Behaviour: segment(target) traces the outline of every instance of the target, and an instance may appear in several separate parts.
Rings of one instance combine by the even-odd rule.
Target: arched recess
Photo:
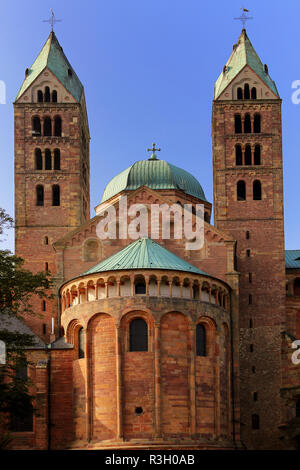
[[[87,328],[88,332],[89,352],[89,358],[91,409],[91,423],[92,421],[91,435],[92,439],[99,440],[113,439],[117,437],[117,378],[116,355],[116,327],[114,319],[109,314],[103,313],[98,313],[91,318]],[[85,413],[84,407],[81,413]]]
[[[197,337],[197,327],[202,329],[200,330],[205,333],[205,355],[195,355],[195,382],[196,404],[196,432],[200,434],[207,434],[209,429],[216,431],[216,404],[220,398],[216,395],[220,392],[217,386],[216,367],[216,326],[214,320],[205,316],[201,316],[197,321],[195,327],[195,353],[197,352],[196,345]]]
[[[165,436],[179,434],[183,436],[189,434],[190,395],[189,374],[189,355],[188,346],[190,339],[191,332],[189,319],[183,314],[179,312],[169,312],[162,316],[160,325],[161,341],[161,422],[162,432]]]
[[[99,243],[97,239],[88,239],[84,242],[83,247],[83,260],[86,261],[92,261],[97,262],[100,256],[100,248]]]
[[[104,279],[101,278],[97,280],[97,284],[96,286],[98,299],[104,299],[106,296],[106,292],[105,283]]]
[[[120,282],[120,296],[123,297],[131,296],[131,281],[129,276],[127,275],[125,275],[121,277]]]
[[[123,401],[122,405],[123,417],[123,430],[125,438],[152,438],[154,431],[154,417],[155,403],[154,376],[155,372],[154,367],[153,335],[154,327],[154,320],[151,314],[145,311],[137,311],[127,312],[121,319],[122,351],[123,349],[122,362],[122,377]],[[148,336],[148,351],[130,351],[130,325],[137,320],[142,320],[147,324]]]

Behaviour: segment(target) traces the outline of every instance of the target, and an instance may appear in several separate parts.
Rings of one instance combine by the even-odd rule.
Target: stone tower
[[[214,178],[214,213],[216,228],[229,234],[237,240],[236,255],[236,267],[240,275],[239,325],[240,329],[240,353],[241,439],[248,448],[280,448],[278,429],[280,422],[280,389],[281,385],[280,366],[280,325],[284,321],[285,293],[282,159],[281,101],[276,86],[268,72],[268,67],[262,63],[243,29],[229,59],[215,85],[212,120],[212,134]]]
[[[49,270],[54,277],[58,271],[53,243],[67,233],[83,224],[90,217],[89,164],[89,130],[83,86],[66,57],[53,31],[52,31],[39,55],[31,67],[25,71],[25,79],[14,103],[15,139],[15,253],[26,260],[26,267],[35,272]],[[43,303],[38,299],[35,303],[36,313],[43,315],[28,318],[28,322],[36,334],[48,341],[53,317],[56,330],[57,328],[57,301]]]

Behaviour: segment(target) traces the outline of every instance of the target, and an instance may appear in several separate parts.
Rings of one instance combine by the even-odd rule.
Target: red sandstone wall
[[[73,402],[72,398],[73,392],[73,352],[72,348],[67,350],[51,350],[50,353],[51,360],[50,367],[50,379],[51,383],[50,390],[50,403],[51,421],[50,425],[51,437],[51,449],[63,449],[70,443],[73,438],[74,433],[73,416]]]
[[[188,320],[182,314],[174,312],[164,315],[161,321],[161,395],[162,404],[161,413],[162,431],[165,436],[186,436],[189,432],[189,394],[188,371],[189,366],[188,359],[188,353],[189,329]]]
[[[116,339],[115,326],[113,318],[106,314],[99,314],[91,320],[89,328],[89,335],[91,347],[91,366],[92,408],[93,412],[92,419],[92,438],[99,440],[111,439],[116,437],[117,429],[116,378]]]

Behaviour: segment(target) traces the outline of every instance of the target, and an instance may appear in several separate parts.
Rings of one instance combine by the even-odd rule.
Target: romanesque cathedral
[[[207,200],[201,184],[188,172],[162,159],[153,146],[153,153],[120,172],[105,186],[94,217],[90,219],[90,138],[84,89],[52,30],[34,64],[25,70],[25,78],[14,103],[15,155],[15,250],[32,272],[50,271],[54,279],[53,300],[35,300],[36,315],[15,322],[14,328],[35,335],[35,346],[28,350],[29,366],[26,372],[32,383],[36,412],[11,421],[12,449],[300,449],[300,364],[292,360],[296,339],[300,339],[300,251],[285,251],[284,232],[281,99],[275,84],[243,29],[215,84],[212,106],[212,146],[214,201],[214,221],[211,220],[212,204]],[[119,206],[122,196],[127,198],[127,218],[132,205],[190,205],[192,220],[196,219],[196,205],[204,207],[204,242],[200,249],[189,249],[185,239],[174,236],[172,213],[170,218],[171,238],[143,236],[134,240],[127,235],[104,239],[96,234],[103,204],[113,206],[118,217],[125,217]]]

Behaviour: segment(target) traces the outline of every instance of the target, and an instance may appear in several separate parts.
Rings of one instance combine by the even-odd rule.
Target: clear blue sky
[[[255,18],[247,23],[247,32],[261,60],[269,65],[269,73],[276,83],[283,102],[282,114],[283,125],[285,221],[286,249],[300,249],[299,193],[300,157],[299,143],[300,129],[300,106],[291,103],[291,83],[300,78],[300,60],[299,56],[300,32],[299,24],[300,12],[300,0],[245,1],[155,0],[50,0],[2,1],[0,18],[1,56],[0,77],[7,85],[7,105],[0,105],[0,149],[1,161],[0,184],[0,205],[13,215],[13,102],[23,79],[26,67],[30,67],[49,35],[49,24],[41,22],[49,16],[49,8],[53,8],[57,18],[64,20],[54,26],[57,36],[69,60],[85,87],[91,135],[91,216],[94,216],[94,207],[100,200],[104,188],[110,178],[136,161],[147,157],[145,149],[154,141],[162,148],[161,158],[188,170],[201,182],[208,200],[212,201],[211,111],[214,83],[228,58],[241,30],[241,23],[232,19],[241,14],[240,7],[245,6]],[[11,233],[2,247],[13,249],[13,237]]]

